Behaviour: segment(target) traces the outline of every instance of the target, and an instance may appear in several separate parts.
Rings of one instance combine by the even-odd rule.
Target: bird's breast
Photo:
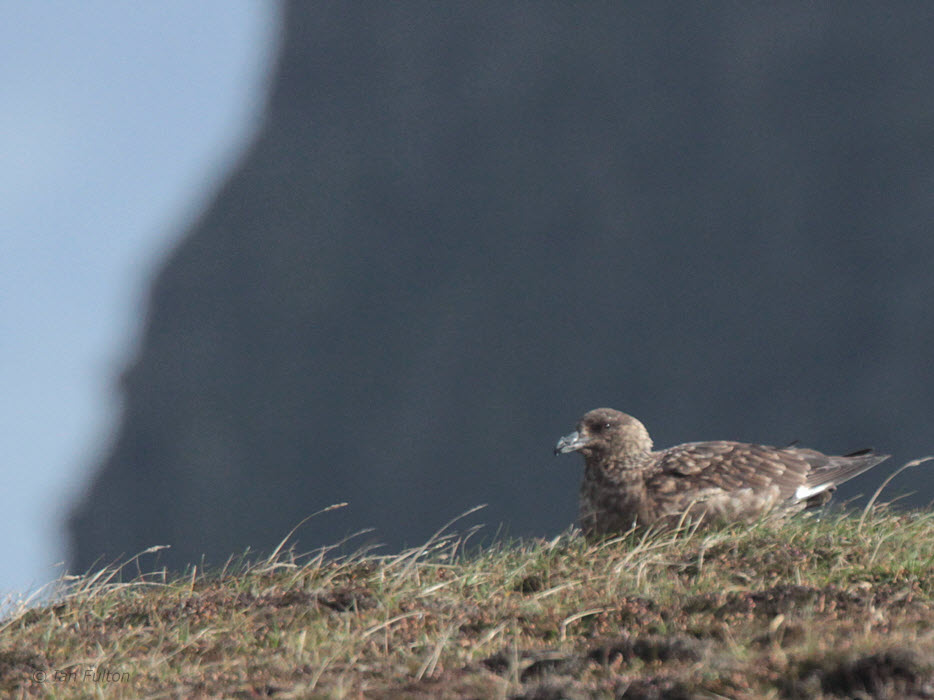
[[[645,481],[641,472],[630,470],[608,473],[588,470],[581,485],[580,498],[580,515],[582,527],[587,534],[601,534],[625,532],[634,526],[647,526],[655,520],[653,505],[646,492]]]

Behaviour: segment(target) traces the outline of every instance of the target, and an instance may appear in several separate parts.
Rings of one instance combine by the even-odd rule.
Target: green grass
[[[934,514],[874,507],[865,519],[840,515],[703,532],[627,536],[595,545],[570,532],[549,541],[512,542],[465,553],[462,538],[440,535],[424,546],[395,556],[356,555],[340,558],[278,551],[270,558],[205,574],[193,568],[185,576],[139,575],[121,582],[129,567],[75,579],[51,604],[16,612],[0,628],[0,695],[14,697],[83,697],[562,698],[707,698],[934,697]]]

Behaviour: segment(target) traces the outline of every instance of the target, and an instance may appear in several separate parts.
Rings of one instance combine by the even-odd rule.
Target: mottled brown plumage
[[[580,450],[585,460],[585,472],[580,493],[580,521],[585,534],[596,537],[625,532],[634,527],[672,527],[680,523],[705,524],[755,520],[767,514],[782,515],[826,503],[837,485],[873,467],[889,457],[866,450],[843,456],[829,456],[813,450],[793,447],[782,448],[726,441],[688,443],[653,453],[651,438],[642,423],[629,415],[603,407],[589,412],[581,418],[576,431],[562,438],[555,447],[555,454]]]

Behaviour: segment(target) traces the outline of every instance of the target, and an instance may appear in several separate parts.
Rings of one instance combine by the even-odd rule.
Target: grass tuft
[[[272,555],[255,561],[233,560],[214,572],[192,567],[181,577],[138,572],[133,561],[70,580],[52,603],[16,611],[0,627],[0,695],[14,697],[115,697],[529,698],[652,697],[712,698],[934,697],[934,513],[893,511],[874,502],[858,518],[840,514],[717,530],[628,535],[592,544],[571,530],[551,540],[500,542],[484,549],[471,549],[446,526],[424,545],[389,557],[360,552],[340,558],[331,548],[300,557],[283,542]]]

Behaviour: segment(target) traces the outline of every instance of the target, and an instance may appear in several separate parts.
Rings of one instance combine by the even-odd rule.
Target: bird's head
[[[561,438],[556,445],[554,451],[555,455],[576,451],[581,452],[587,461],[626,461],[642,457],[652,450],[652,442],[646,429],[640,421],[624,413],[608,408],[599,408],[590,411],[581,418],[575,431]]]

